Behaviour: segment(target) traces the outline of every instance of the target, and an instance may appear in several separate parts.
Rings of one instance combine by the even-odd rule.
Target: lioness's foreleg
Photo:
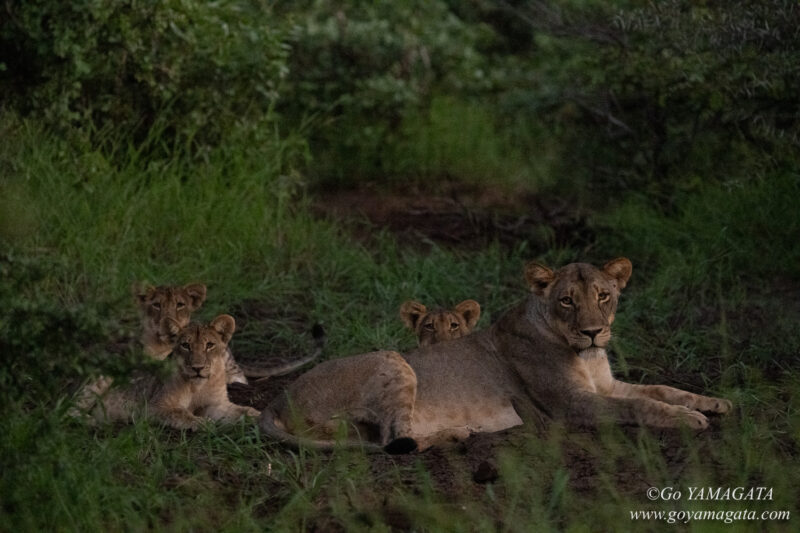
[[[571,397],[565,413],[567,420],[574,423],[593,425],[605,419],[625,424],[639,424],[665,428],[678,427],[685,425],[694,429],[705,429],[708,425],[708,420],[702,413],[681,405],[673,405],[649,398],[626,398],[603,396],[589,392],[575,392]]]
[[[615,380],[610,395],[615,397],[626,398],[649,398],[669,404],[682,406],[700,411],[725,414],[732,409],[732,403],[726,399],[705,396],[696,394],[665,385],[651,385],[631,384]]]

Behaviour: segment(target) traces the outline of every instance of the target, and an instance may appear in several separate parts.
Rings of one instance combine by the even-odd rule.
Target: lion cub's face
[[[177,319],[165,318],[163,322],[164,329],[169,332],[170,336],[174,343],[173,354],[179,362],[180,373],[186,380],[204,380],[211,377],[216,362],[224,359],[228,344],[235,330],[235,320],[229,315],[220,315],[207,325],[191,323],[181,329]],[[225,366],[219,366],[223,371]]]
[[[401,318],[406,326],[415,332],[420,346],[426,346],[444,341],[462,337],[470,333],[480,318],[480,306],[475,300],[465,300],[450,310],[440,310],[428,311],[425,305],[415,301],[407,301],[403,303],[400,309]]]
[[[136,284],[131,288],[142,319],[143,334],[166,342],[168,335],[166,331],[161,330],[161,326],[164,320],[168,318],[177,322],[182,329],[189,323],[192,312],[201,307],[206,297],[206,286],[202,284],[191,284],[183,286],[140,286]]]
[[[549,327],[562,336],[571,347],[578,351],[593,347],[606,347],[611,337],[610,327],[614,319],[620,292],[625,286],[632,272],[631,262],[624,257],[607,262],[601,270],[587,263],[573,263],[555,271],[532,261],[526,266],[525,275],[532,292],[541,299],[545,306],[545,317]]]

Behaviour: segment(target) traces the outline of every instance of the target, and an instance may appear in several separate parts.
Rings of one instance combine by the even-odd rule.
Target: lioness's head
[[[198,380],[207,379],[211,376],[214,362],[225,357],[228,344],[235,330],[235,320],[229,315],[224,314],[217,317],[208,324],[204,325],[193,322],[182,328],[177,320],[167,317],[162,321],[163,329],[168,332],[174,345],[173,354],[178,361],[181,375],[188,380]]]
[[[451,310],[440,310],[428,311],[425,305],[415,301],[407,301],[403,303],[400,309],[401,318],[404,324],[416,334],[420,346],[427,346],[435,343],[462,337],[470,333],[480,318],[480,306],[475,300],[465,300],[458,304]]]
[[[161,329],[162,322],[167,318],[175,320],[181,328],[185,327],[189,322],[193,312],[202,306],[206,297],[206,285],[197,283],[180,286],[163,286],[141,285],[137,283],[132,286],[133,297],[142,317],[143,337],[151,337],[155,340],[166,341],[169,334]]]
[[[545,319],[549,328],[564,338],[569,346],[578,351],[594,346],[605,347],[609,342],[611,335],[610,327],[614,320],[620,291],[624,288],[632,273],[632,263],[626,258],[618,258],[608,262],[600,269],[585,263],[573,263],[554,271],[536,262],[529,262],[525,268],[525,278],[531,290],[543,305]]]

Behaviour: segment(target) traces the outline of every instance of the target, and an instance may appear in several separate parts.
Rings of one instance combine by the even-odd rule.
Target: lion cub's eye
[[[206,345],[206,349],[209,350],[213,349],[215,345],[213,342],[207,342]]]
[[[608,301],[610,297],[610,294],[606,292],[605,292],[598,294],[598,301],[602,303]]]
[[[572,298],[567,296],[560,299],[561,304],[565,306],[572,306],[574,302],[573,302]]]
[[[434,326],[433,323],[428,323],[423,325],[424,329],[432,331],[434,330]]]
[[[161,304],[157,302],[153,302],[151,305],[154,309],[159,310],[161,309]]]
[[[176,307],[177,309],[181,309],[185,307],[185,303],[181,302],[177,302]]]
[[[190,344],[187,342],[182,342],[180,345],[181,348],[188,351],[190,348]]]
[[[456,330],[459,328],[459,324],[455,322],[452,322],[450,325],[450,329],[452,330]]]

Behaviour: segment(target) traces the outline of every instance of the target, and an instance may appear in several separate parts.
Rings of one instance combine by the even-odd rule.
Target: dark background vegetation
[[[690,509],[689,504],[648,503],[643,494],[648,485],[774,485],[772,508],[796,510],[799,430],[796,402],[800,312],[800,9],[795,1],[535,1],[271,2],[252,0],[135,2],[35,0],[0,5],[0,396],[3,408],[0,442],[0,529],[343,529],[492,530],[653,528],[629,521],[628,509]],[[189,436],[150,425],[89,429],[62,416],[79,381],[99,372],[122,376],[139,359],[129,287],[135,279],[162,283],[207,282],[210,291],[203,317],[230,311],[240,324],[233,348],[243,358],[305,351],[309,323],[324,321],[330,337],[326,357],[414,345],[395,314],[407,297],[446,306],[473,297],[484,306],[483,328],[525,292],[519,276],[524,261],[536,258],[557,266],[575,260],[598,263],[621,254],[632,258],[635,275],[622,303],[613,350],[615,371],[628,381],[669,384],[732,398],[737,411],[701,436],[634,429],[595,435],[555,433],[544,440],[512,434],[391,462],[342,451],[332,455],[292,454],[261,440],[251,424]],[[280,388],[277,382],[235,396],[259,407]],[[470,476],[483,461],[500,473],[491,484],[476,483]],[[785,523],[738,523],[742,529],[791,526]],[[728,502],[707,509],[738,509]]]

